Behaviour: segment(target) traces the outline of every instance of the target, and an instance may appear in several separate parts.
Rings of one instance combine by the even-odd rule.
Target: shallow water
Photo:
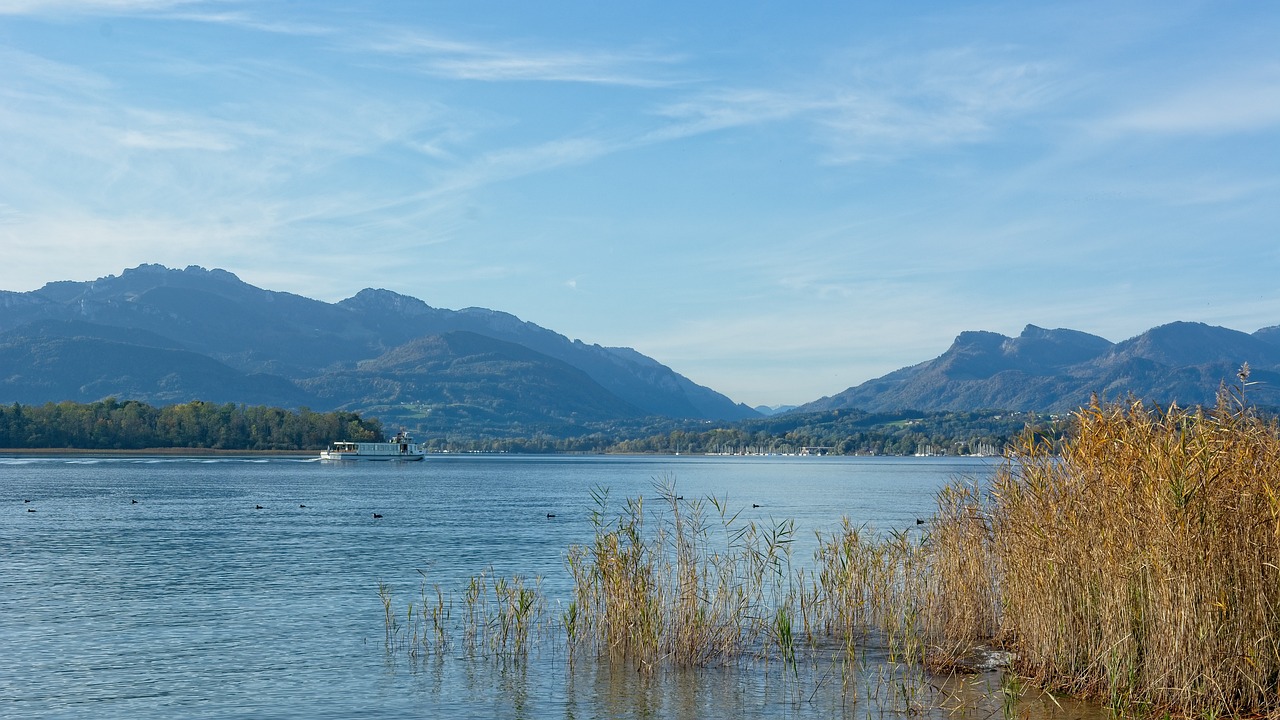
[[[793,518],[800,530],[796,558],[808,558],[814,531],[834,531],[843,515],[874,528],[915,530],[916,518],[931,515],[933,492],[955,477],[983,477],[991,471],[990,460],[932,458],[816,458],[435,456],[412,464],[322,464],[307,458],[0,458],[0,717],[239,717],[272,718],[453,716],[458,717],[864,717],[867,710],[840,691],[829,667],[808,668],[804,680],[750,666],[663,672],[651,677],[601,662],[566,663],[561,649],[541,648],[524,664],[452,656],[420,658],[386,650],[379,582],[388,583],[403,601],[413,598],[422,578],[458,590],[468,577],[490,568],[501,575],[541,576],[550,603],[568,595],[565,548],[591,538],[591,488],[607,486],[614,501],[641,494],[652,498],[654,478],[674,478],[681,495],[725,498],[751,520]]]

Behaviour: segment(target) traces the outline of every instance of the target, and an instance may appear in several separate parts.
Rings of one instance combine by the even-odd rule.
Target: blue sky
[[[1117,341],[1178,319],[1248,331],[1280,322],[1280,5],[1269,2],[697,2],[258,2],[231,0],[0,0],[0,290],[32,290],[54,279],[90,280],[146,262],[224,268],[259,286],[333,302],[379,286],[446,308],[477,306],[503,310],[585,342],[632,347],[748,405],[806,402],[942,353],[960,330],[981,329],[1015,335],[1027,324],[1083,330]]]

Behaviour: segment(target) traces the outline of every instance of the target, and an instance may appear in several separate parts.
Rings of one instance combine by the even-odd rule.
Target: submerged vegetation
[[[905,597],[917,591],[915,565],[925,557],[918,535],[897,534],[886,540],[848,524],[829,537],[820,537],[816,569],[792,559],[797,530],[790,519],[764,525],[740,520],[723,498],[688,499],[677,494],[673,477],[659,478],[655,499],[629,498],[617,503],[604,488],[593,490],[592,541],[567,548],[566,565],[572,580],[570,596],[550,602],[537,579],[495,576],[491,570],[472,577],[457,594],[422,580],[416,599],[398,609],[389,585],[379,584],[388,648],[416,658],[462,656],[525,664],[536,651],[561,653],[566,665],[602,661],[648,677],[664,671],[760,664],[779,673],[798,699],[818,686],[837,686],[843,698],[871,698],[879,708],[908,714],[942,701],[942,690],[927,681],[914,607]]]
[[[804,562],[791,556],[797,530],[789,520],[767,525],[741,521],[720,498],[683,500],[670,477],[659,480],[654,501],[632,498],[615,505],[604,489],[594,492],[593,539],[566,550],[572,593],[550,605],[536,581],[478,575],[466,590],[458,624],[450,595],[423,582],[421,601],[400,618],[384,585],[388,646],[428,654],[459,647],[467,654],[522,662],[539,640],[564,649],[566,660],[617,663],[642,671],[760,662],[789,682],[838,683],[848,703],[868,701],[883,711],[911,713],[959,703],[942,676],[1007,664],[1002,683],[988,687],[987,698],[1007,719],[1017,715],[1017,701],[1032,687],[1089,698],[1126,713],[1212,717],[1280,715],[1280,431],[1227,394],[1213,410],[1154,409],[1139,403],[1093,405],[1076,413],[1070,434],[1056,443],[1034,434],[1009,451],[989,486],[959,480],[938,494],[937,512],[921,531],[880,533],[849,523],[819,537],[813,557]]]

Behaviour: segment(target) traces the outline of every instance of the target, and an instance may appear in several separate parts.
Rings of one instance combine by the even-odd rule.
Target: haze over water
[[[378,582],[392,586],[399,607],[416,598],[422,576],[459,596],[467,578],[490,569],[499,575],[541,576],[553,617],[570,590],[564,559],[568,545],[590,541],[591,488],[608,486],[614,505],[639,494],[654,498],[654,478],[673,478],[686,498],[716,495],[754,521],[793,518],[799,529],[793,563],[809,563],[815,531],[833,532],[844,515],[875,528],[918,531],[915,520],[931,515],[934,491],[955,477],[986,477],[994,466],[992,460],[943,458],[707,458],[440,456],[413,464],[321,464],[306,458],[0,458],[0,548],[0,717],[396,717],[440,714],[481,717],[826,717],[842,701],[828,692],[805,700],[757,669],[734,667],[658,674],[650,683],[594,660],[566,666],[562,645],[540,649],[523,665],[452,656],[423,662],[386,650]],[[865,709],[852,705],[841,710],[860,717]]]

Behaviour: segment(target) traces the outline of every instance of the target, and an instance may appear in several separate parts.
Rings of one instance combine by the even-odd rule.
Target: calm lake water
[[[654,494],[654,478],[673,477],[685,497],[715,495],[754,520],[793,518],[801,533],[795,559],[808,562],[814,531],[833,531],[843,515],[876,528],[916,530],[916,518],[931,515],[934,491],[952,479],[989,476],[994,460],[943,458],[829,458],[433,456],[412,464],[322,464],[306,458],[0,458],[0,717],[259,718],[427,717],[636,718],[866,717],[869,711],[823,689],[771,681],[768,672],[733,667],[644,677],[598,662],[564,663],[563,651],[543,650],[521,665],[459,656],[418,661],[386,648],[379,581],[393,587],[401,604],[416,597],[422,575],[454,591],[480,571],[542,577],[549,604],[567,596],[566,548],[590,540],[591,488],[609,487],[612,499]]]

